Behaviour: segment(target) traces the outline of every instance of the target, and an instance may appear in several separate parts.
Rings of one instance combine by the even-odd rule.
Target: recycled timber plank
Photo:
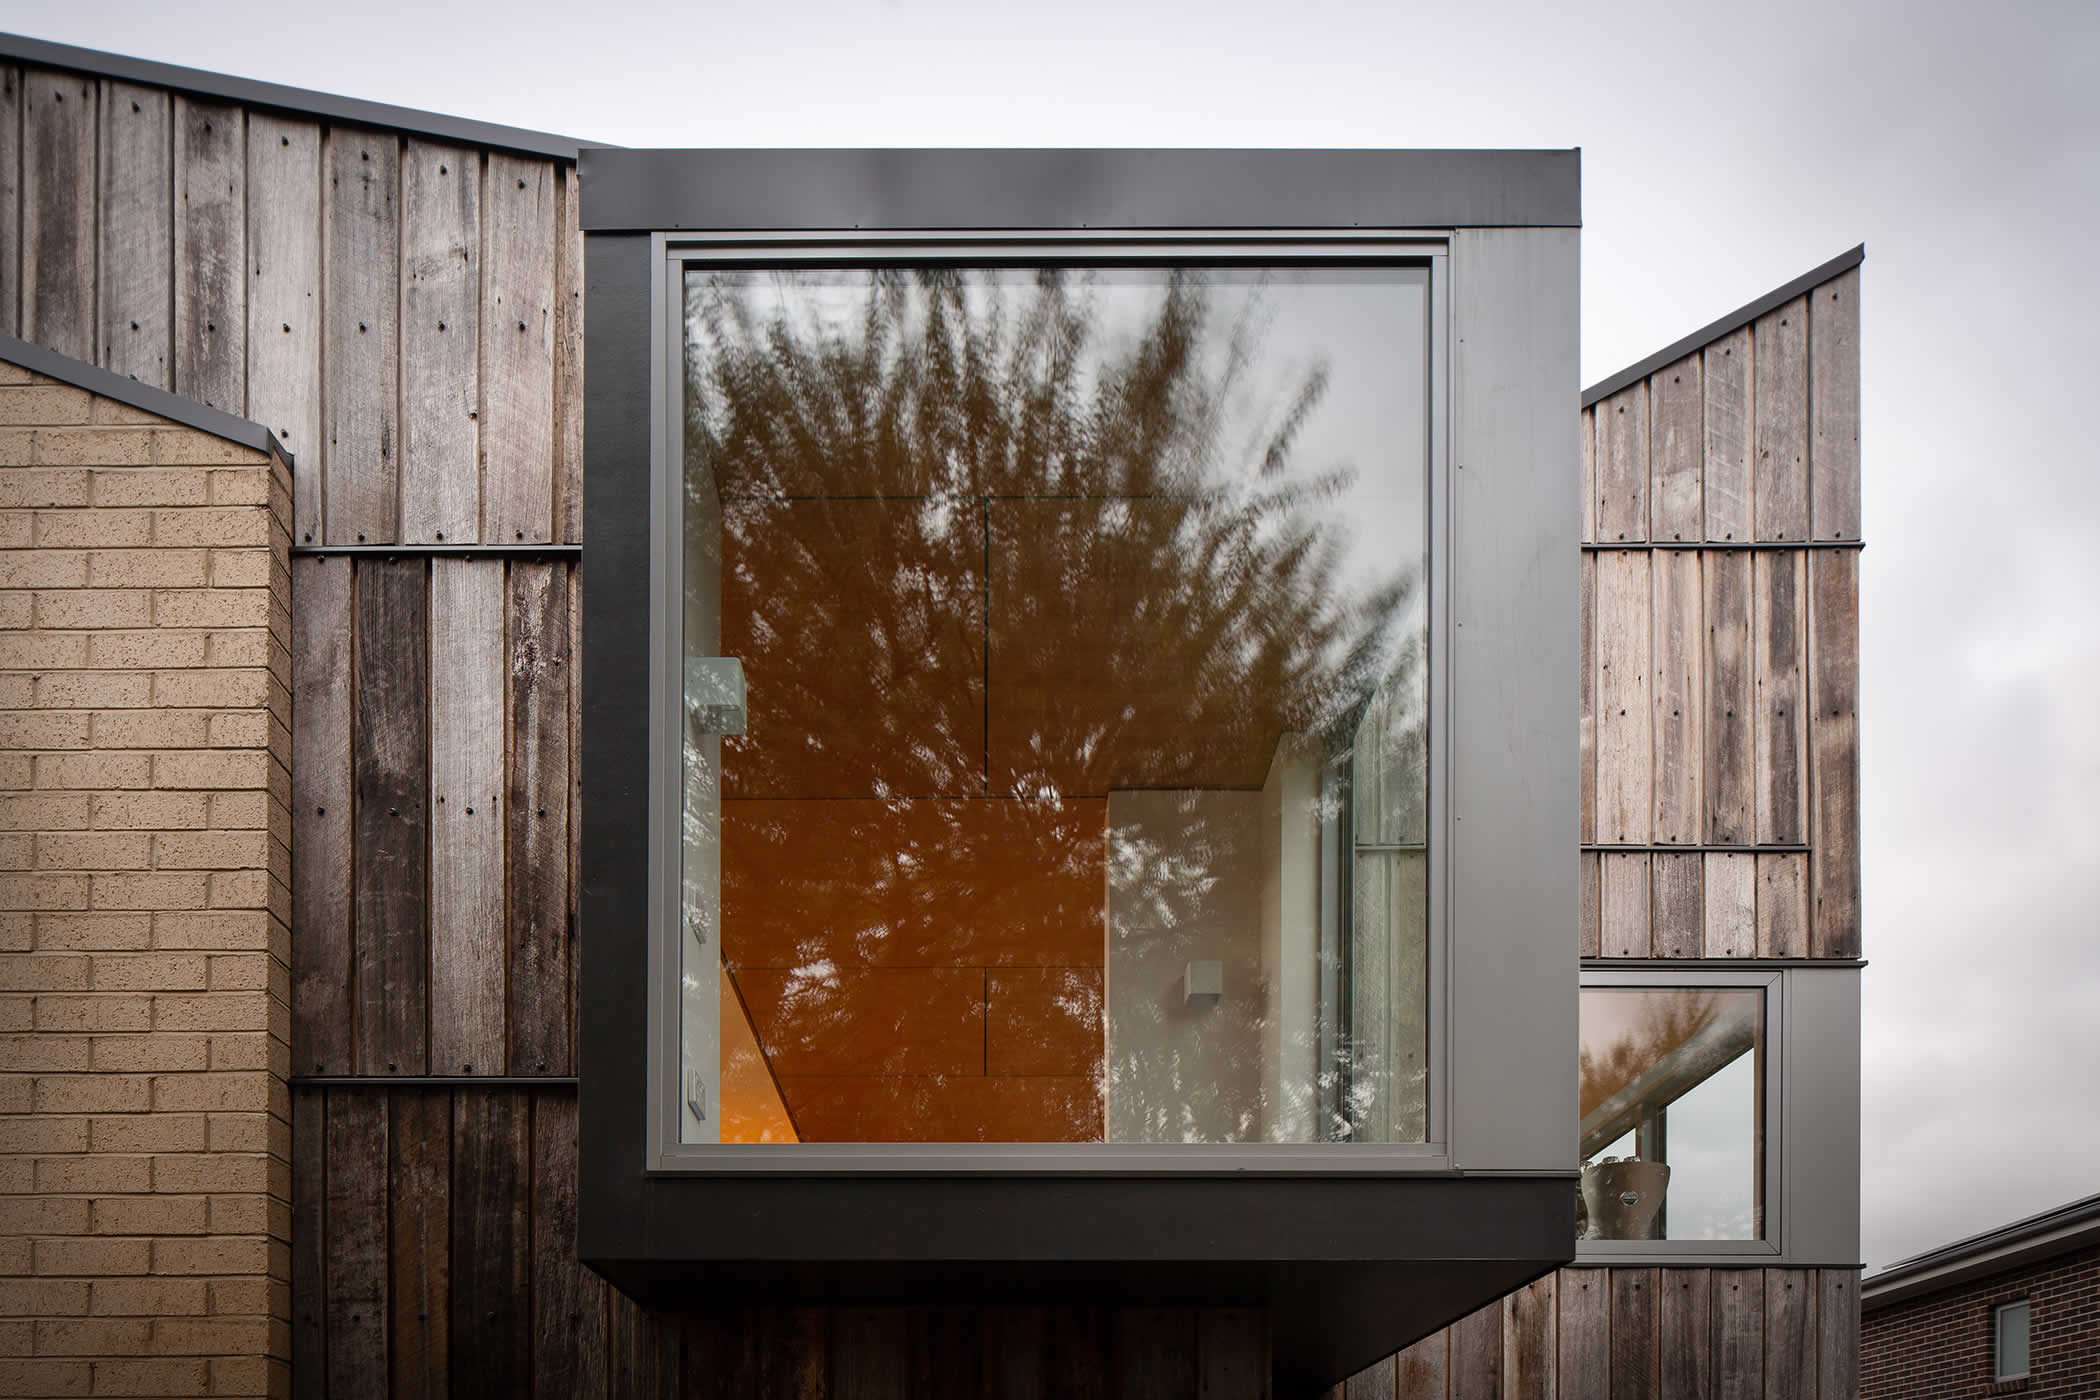
[[[1703,484],[1704,539],[1720,543],[1752,540],[1753,485],[1753,342],[1751,329],[1747,326],[1713,342],[1701,352],[1704,438]]]
[[[296,1088],[291,1095],[292,1131],[291,1331],[289,1356],[296,1396],[325,1396],[328,1362],[326,1344],[326,1269],[325,1248],[327,1213],[325,1160],[327,1137],[325,1090]]]
[[[292,560],[294,603],[292,610],[293,750],[292,1066],[298,1073],[343,1074],[352,1070],[352,761],[351,674],[352,652],[352,560],[322,556]]]
[[[1609,844],[1646,844],[1650,838],[1653,795],[1652,775],[1653,753],[1650,696],[1650,555],[1639,551],[1607,551],[1596,554],[1597,620],[1597,795],[1596,840]]]
[[[388,1393],[388,1229],[387,1094],[365,1092],[333,1092],[326,1097],[325,1269],[327,1386],[328,1400],[384,1400]]]
[[[1597,509],[1596,536],[1600,543],[1640,542],[1648,539],[1649,441],[1649,402],[1647,381],[1643,380],[1594,405],[1597,425],[1596,446]]]
[[[816,1309],[710,1307],[681,1317],[682,1400],[742,1400],[746,1397],[779,1397],[784,1400],[823,1400],[829,1348],[823,1311]]]
[[[566,566],[519,561],[511,564],[508,591],[508,668],[511,747],[508,816],[510,935],[510,1066],[514,1073],[563,1074],[571,1063],[570,855],[572,631]]]
[[[492,151],[487,158],[485,210],[484,363],[481,428],[485,464],[484,539],[492,543],[543,543],[553,538],[556,413],[555,368],[559,316],[557,256],[558,176],[555,164]]]
[[[1501,1400],[1504,1344],[1502,1302],[1497,1299],[1451,1324],[1448,1385],[1450,1400]]]
[[[1271,1368],[1269,1317],[1263,1309],[1205,1308],[1197,1316],[1198,1395],[1204,1400],[1268,1400]]]
[[[612,1395],[635,1400],[676,1400],[680,1387],[680,1330],[668,1314],[644,1310],[618,1291],[609,1291],[609,1390]]]
[[[1610,1383],[1612,1400],[1652,1400],[1662,1394],[1658,1388],[1656,1270],[1647,1268],[1610,1269],[1612,1313],[1610,1327]]]
[[[1653,857],[1651,916],[1653,957],[1692,958],[1702,956],[1704,911],[1703,868],[1705,857],[1697,853],[1655,853]]]
[[[1765,1272],[1764,1320],[1766,1367],[1764,1395],[1769,1400],[1817,1400],[1818,1361],[1817,1354],[1817,1287],[1815,1270],[1771,1269]]]
[[[1860,394],[1859,311],[1860,269],[1855,266],[1809,294],[1809,384],[1811,517],[1815,539],[1853,542],[1861,537],[1859,431]]]
[[[834,1400],[902,1400],[909,1394],[910,1356],[908,1313],[902,1308],[853,1308],[839,1310],[833,1315],[831,1384]]]
[[[1342,1400],[1391,1400],[1395,1393],[1395,1374],[1396,1358],[1389,1356],[1347,1378],[1341,1388]]]
[[[1078,1400],[1106,1400],[1112,1393],[1114,1340],[1113,1311],[1093,1307],[1063,1307],[1051,1309],[1047,1317],[1049,1354],[1051,1358],[1048,1394]]]
[[[1582,497],[1579,531],[1580,541],[1585,544],[1594,543],[1596,539],[1597,486],[1596,469],[1596,427],[1594,406],[1582,409],[1580,420],[1580,458]]]
[[[246,416],[270,429],[299,464],[294,476],[293,540],[301,544],[324,543],[324,475],[329,454],[323,450],[321,417],[322,275],[323,216],[320,129],[316,124],[254,113],[247,120],[245,217],[246,325]]]
[[[1858,554],[1851,550],[1818,550],[1810,562],[1809,674],[1812,693],[1809,709],[1810,761],[1811,956],[1855,959],[1861,952],[1860,758],[1858,740]]]
[[[1703,435],[1701,374],[1702,358],[1697,352],[1651,374],[1650,483],[1650,538],[1659,542],[1697,542],[1703,538],[1702,469]]]
[[[400,232],[398,212],[400,178],[399,139],[394,133],[337,127],[326,134],[323,157],[326,180],[324,235],[326,279],[326,348],[325,517],[329,544],[393,543],[398,541]]]
[[[1051,1378],[1050,1310],[1042,1307],[994,1307],[986,1310],[983,1327],[983,1374],[987,1394],[1006,1400],[1044,1400],[1057,1393]]]
[[[1406,1348],[1395,1356],[1395,1400],[1448,1400],[1449,1329],[1439,1329]]]
[[[1196,1311],[1189,1308],[1122,1308],[1115,1313],[1113,1332],[1113,1358],[1114,1394],[1121,1400],[1159,1400],[1196,1394]]]
[[[1601,867],[1601,916],[1600,955],[1604,957],[1648,957],[1651,952],[1651,864],[1649,852],[1602,852]]]
[[[455,1204],[451,1194],[452,1109],[449,1093],[421,1088],[366,1095],[389,1101],[390,1303],[389,1400],[441,1400],[448,1395],[451,1281],[450,1227]]]
[[[1508,1400],[1556,1400],[1557,1275],[1549,1273],[1504,1298],[1505,1394]]]
[[[425,897],[427,886],[427,654],[428,604],[425,559],[364,559],[355,577],[356,659],[354,782],[356,801],[354,828],[358,1073],[370,1074],[421,1073],[425,1070],[429,962]]]
[[[575,166],[563,165],[560,174],[558,264],[559,281],[557,308],[559,316],[555,389],[557,422],[558,538],[573,545],[582,543],[583,481],[583,439],[582,435],[584,314],[583,239],[580,227],[580,191]]]
[[[1610,1270],[1599,1268],[1562,1269],[1559,1279],[1559,1372],[1560,1400],[1610,1400]]]
[[[77,74],[41,69],[25,69],[22,74],[21,209],[21,338],[88,363],[98,363],[94,317],[96,229],[96,81]]]
[[[983,1394],[984,1355],[982,1313],[978,1309],[960,1306],[913,1307],[907,1315],[910,1353],[909,1392],[914,1400],[975,1400]],[[786,1387],[775,1384],[767,1393],[777,1393]]]
[[[116,373],[159,388],[170,388],[173,241],[170,109],[167,91],[108,81],[103,84],[99,140],[98,286],[96,300],[100,334],[98,363]]]
[[[431,1065],[442,1074],[502,1074],[505,1065],[504,770],[504,561],[437,557],[430,562],[430,753]]]
[[[1580,957],[1601,957],[1602,922],[1601,854],[1594,851],[1580,853],[1579,860],[1582,885],[1582,909],[1580,939]]]
[[[1651,556],[1654,737],[1654,809],[1652,839],[1659,844],[1700,844],[1703,825],[1704,701],[1702,680],[1705,667],[1701,555],[1697,550],[1658,550]]]
[[[514,1397],[528,1392],[534,1307],[531,1289],[530,1096],[521,1090],[457,1089],[452,1096],[453,1127],[451,1252],[452,1278],[450,1323],[454,1396]]]
[[[400,501],[402,540],[413,543],[466,543],[479,541],[481,178],[480,153],[411,137],[401,158],[401,408]]]
[[[1597,705],[1596,555],[1585,550],[1580,557],[1580,728],[1579,733],[1580,841],[1588,845],[1596,840]]]
[[[1747,852],[1708,852],[1703,859],[1704,957],[1755,957],[1757,952],[1756,896],[1757,892],[1757,857]]]
[[[17,65],[0,63],[0,333],[20,334],[21,234],[22,73]]]
[[[1756,711],[1752,645],[1752,553],[1744,550],[1707,551],[1703,560],[1705,658],[1702,691],[1705,714],[1701,736],[1704,755],[1701,793],[1706,811],[1706,843],[1719,845],[1752,844],[1756,833]]]
[[[1658,1392],[1669,1400],[1706,1400],[1711,1393],[1710,1344],[1711,1271],[1706,1269],[1663,1268],[1658,1279]]]
[[[568,871],[567,913],[572,955],[568,959],[567,1009],[571,1032],[578,1023],[581,958],[574,956],[574,932],[580,928],[580,838],[581,826],[580,740],[581,684],[568,686],[568,740],[570,757],[567,796],[568,817],[566,858]],[[569,629],[567,654],[571,671],[583,656],[581,627],[582,613],[580,597],[581,563],[572,560],[567,575]]]
[[[1844,1269],[1819,1270],[1817,1317],[1818,1375],[1816,1393],[1818,1400],[1858,1400],[1860,1379],[1858,1271]]]
[[[246,345],[245,294],[245,120],[239,106],[198,101],[178,93],[173,99],[173,389],[182,396],[245,417],[243,377]]]
[[[1808,956],[1807,857],[1799,853],[1761,853],[1757,855],[1757,956],[1762,957],[1800,958]]]
[[[552,1400],[601,1400],[608,1396],[606,1286],[598,1276],[583,1267],[576,1254],[578,1125],[576,1095],[569,1090],[541,1090],[534,1093],[532,1107],[532,1277],[533,1281],[532,1362],[533,1394]]]
[[[1753,555],[1753,677],[1755,689],[1756,840],[1759,845],[1805,843],[1806,711],[1805,674],[1807,656],[1806,551],[1764,551]]]
[[[1715,1400],[1764,1400],[1764,1271],[1755,1269],[1733,1270],[1714,1269],[1711,1274],[1712,1285],[1710,1366]]]
[[[1754,529],[1758,541],[1783,542],[1807,540],[1809,524],[1808,465],[1808,403],[1807,303],[1799,297],[1762,316],[1755,322],[1754,435]]]

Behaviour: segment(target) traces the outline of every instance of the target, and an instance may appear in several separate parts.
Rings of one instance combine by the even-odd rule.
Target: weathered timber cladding
[[[411,543],[459,543],[479,540],[478,519],[481,198],[479,153],[412,138],[400,157],[401,223],[400,538]]]
[[[99,160],[100,204],[97,303],[100,327],[100,360],[107,368],[156,387],[170,387],[172,260],[161,253],[172,246],[170,96],[162,90],[108,82],[102,93]]]
[[[431,896],[432,927],[445,933],[432,941],[431,1065],[444,1074],[488,1073],[502,1062],[505,1025],[504,893],[503,889],[504,767],[503,567],[469,559],[433,559],[430,604]]]

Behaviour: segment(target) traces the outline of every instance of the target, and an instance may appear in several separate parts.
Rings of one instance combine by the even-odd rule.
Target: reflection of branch
[[[1737,1014],[1713,1020],[1665,1054],[1650,1061],[1644,1070],[1584,1115],[1580,1127],[1580,1156],[1584,1161],[1634,1127],[1644,1118],[1664,1109],[1753,1048],[1755,1041],[1755,1015]]]
[[[1580,1105],[1585,1118],[1600,1103],[1705,1027],[1717,1013],[1716,997],[1711,993],[1688,988],[1640,994],[1644,1016],[1640,1024],[1613,1044],[1604,1054],[1598,1056],[1585,1047],[1580,1054]]]

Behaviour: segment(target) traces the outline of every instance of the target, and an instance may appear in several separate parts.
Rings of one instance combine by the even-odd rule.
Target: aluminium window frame
[[[1328,1175],[1449,1173],[1451,1058],[1450,836],[1452,519],[1453,305],[1450,232],[1402,230],[1065,230],[926,230],[763,233],[653,233],[650,237],[650,592],[647,1114],[644,1171],[651,1175],[885,1173],[1203,1174],[1248,1172]],[[684,274],[691,267],[1044,264],[1218,266],[1414,265],[1428,272],[1426,553],[1429,695],[1427,983],[1428,1113],[1423,1143],[681,1143],[682,853],[683,671],[679,626],[683,552]],[[1346,916],[1345,902],[1328,893],[1321,902],[1323,926]]]
[[[1991,1360],[1992,1384],[2000,1384],[2030,1379],[2033,1373],[2033,1313],[2031,1297],[2021,1297],[1994,1305],[1992,1309]],[[2003,1369],[2004,1329],[2006,1313],[2016,1308],[2024,1309],[2025,1313],[2026,1347],[2028,1355],[2026,1368],[2017,1373],[2006,1373]]]

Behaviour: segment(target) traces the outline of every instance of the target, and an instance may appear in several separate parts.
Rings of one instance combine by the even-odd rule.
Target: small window
[[[1994,1379],[2000,1382],[2028,1377],[2030,1366],[2030,1302],[2024,1300],[1999,1306],[1995,1311]]]

